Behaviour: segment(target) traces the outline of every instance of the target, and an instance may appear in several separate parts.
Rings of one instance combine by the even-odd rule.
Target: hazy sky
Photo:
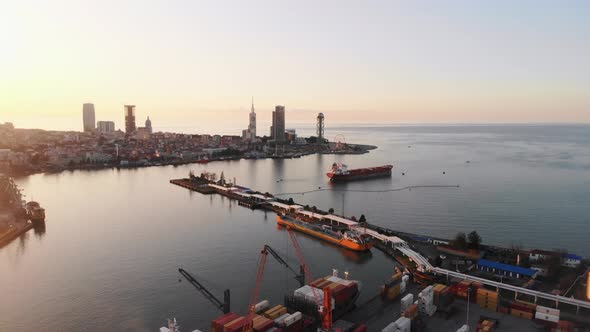
[[[19,127],[64,128],[82,130],[82,103],[95,103],[98,120],[114,120],[119,128],[123,123],[122,104],[135,103],[140,121],[150,114],[155,126],[202,126],[216,121],[232,127],[246,127],[250,98],[254,96],[260,122],[268,123],[274,104],[286,104],[288,122],[312,121],[319,110],[325,113],[327,122],[409,123],[414,122],[590,122],[590,1],[495,0],[491,1],[392,1],[301,1],[188,1],[74,0],[29,1],[3,1],[0,5],[0,122],[12,121]]]

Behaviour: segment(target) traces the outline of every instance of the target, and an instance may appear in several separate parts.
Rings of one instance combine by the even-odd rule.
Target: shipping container
[[[248,322],[248,319],[244,317],[240,317],[224,325],[223,331],[226,332],[237,332],[241,331]]]
[[[222,332],[223,330],[223,326],[228,323],[240,317],[238,314],[232,312],[224,315],[212,321],[211,328],[211,332]]]
[[[264,300],[258,303],[254,306],[254,310],[256,313],[260,313],[262,311],[267,310],[270,306],[270,304],[268,300]]]

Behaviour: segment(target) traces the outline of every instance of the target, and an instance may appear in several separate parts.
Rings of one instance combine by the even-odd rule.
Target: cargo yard
[[[327,331],[484,331],[590,331],[590,302],[531,289],[522,282],[517,285],[480,277],[482,272],[498,273],[504,269],[510,273],[509,277],[533,281],[536,273],[524,268],[519,269],[484,260],[479,256],[474,271],[459,272],[436,266],[432,260],[420,253],[420,244],[410,239],[418,235],[398,232],[318,210],[309,211],[301,205],[243,187],[215,180],[210,174],[205,173],[198,177],[191,173],[189,178],[171,180],[170,183],[204,194],[218,194],[238,201],[239,205],[253,209],[263,209],[277,213],[277,224],[286,226],[297,253],[305,283],[286,296],[284,303],[272,304],[258,297],[259,285],[268,253],[266,249],[261,252],[257,283],[246,314],[240,315],[234,312],[227,312],[212,322],[211,331],[222,332],[247,331],[314,331],[320,329]],[[349,280],[348,273],[341,277],[336,270],[331,276],[316,279],[310,276],[294,232],[301,232],[354,251],[356,247],[349,244],[343,245],[334,240],[340,238],[329,234],[341,232],[361,244],[366,238],[379,250],[393,258],[400,264],[389,281],[383,284],[380,289],[364,289],[370,296],[368,301],[357,303],[363,280]],[[315,225],[313,229],[299,226],[307,223]]]

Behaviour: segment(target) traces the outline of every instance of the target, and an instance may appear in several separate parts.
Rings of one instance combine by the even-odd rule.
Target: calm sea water
[[[368,155],[352,156],[315,155],[293,160],[247,160],[175,167],[158,167],[130,170],[77,171],[29,176],[17,181],[29,198],[40,201],[47,211],[46,231],[31,232],[0,250],[0,331],[105,331],[109,330],[154,331],[169,317],[176,316],[187,330],[198,328],[207,331],[210,321],[220,313],[186,282],[179,282],[178,267],[185,267],[221,298],[223,289],[231,288],[234,311],[244,312],[253,287],[258,255],[264,244],[269,244],[298,266],[287,234],[276,227],[274,214],[248,210],[220,196],[205,196],[168,184],[170,178],[186,177],[189,170],[223,172],[227,178],[235,177],[239,184],[274,193],[292,193],[332,187],[326,180],[325,172],[333,162],[343,162],[354,168],[393,162],[395,169],[392,178],[337,185],[338,189],[383,190],[414,185],[461,185],[457,188],[417,189],[388,193],[330,192],[285,195],[299,202],[337,211],[349,216],[364,214],[370,222],[400,230],[450,237],[458,231],[478,230],[486,243],[503,245],[520,244],[526,247],[561,248],[586,256],[590,255],[590,126],[483,125],[479,126],[417,126],[328,128],[329,135],[343,134],[347,141],[379,145]],[[333,267],[348,272],[365,283],[364,299],[370,297],[393,270],[394,262],[376,250],[370,255],[359,256],[300,235],[299,239],[314,276],[328,275]],[[281,303],[283,294],[297,287],[290,273],[269,258],[261,297]]]

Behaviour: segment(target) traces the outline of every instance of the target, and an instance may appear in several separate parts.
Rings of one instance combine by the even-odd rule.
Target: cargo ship
[[[277,224],[315,237],[350,250],[363,252],[370,250],[372,244],[367,237],[357,231],[342,227],[338,227],[318,222],[307,222],[298,220],[286,215],[277,215]]]
[[[360,180],[370,178],[391,176],[393,165],[386,165],[375,167],[355,169],[349,170],[347,165],[339,163],[334,163],[331,168],[327,175],[331,181],[335,182],[340,181],[347,181]]]

